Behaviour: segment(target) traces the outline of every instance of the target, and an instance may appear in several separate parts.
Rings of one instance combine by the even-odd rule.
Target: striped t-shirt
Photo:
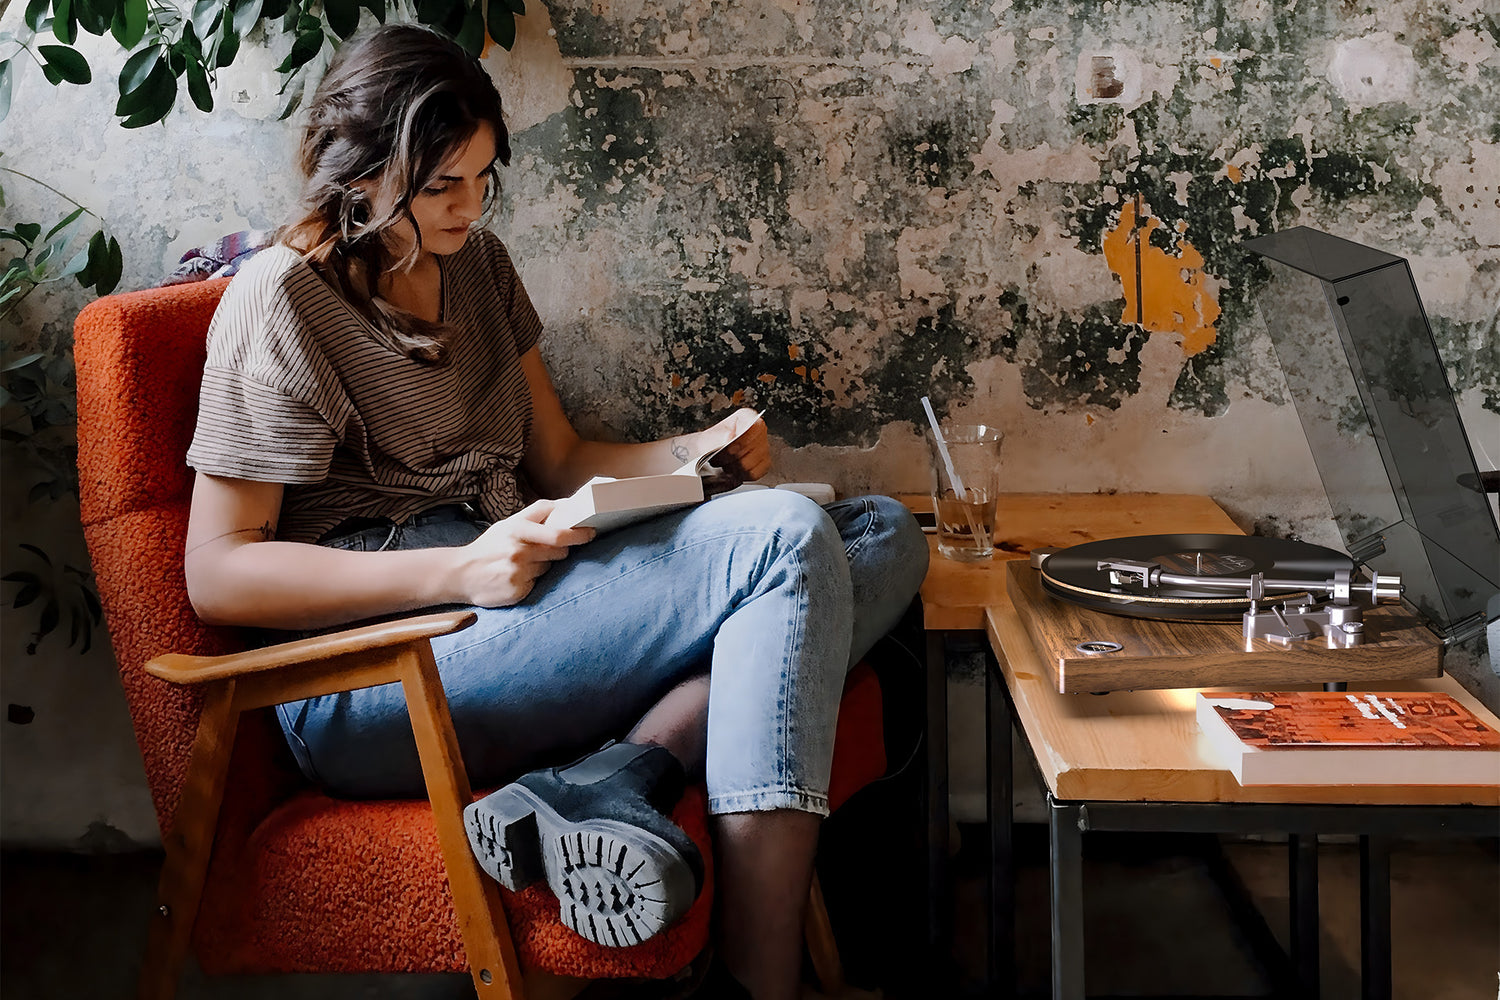
[[[198,421],[186,461],[200,473],[286,485],[277,538],[312,542],[349,517],[386,517],[398,522],[437,504],[470,500],[492,521],[516,512],[531,498],[517,474],[531,424],[531,398],[520,359],[538,341],[541,324],[503,245],[491,232],[475,231],[459,252],[442,258],[443,319],[451,328],[448,363],[440,368],[418,363],[378,343],[367,323],[292,249],[278,244],[246,263],[227,289],[210,326]]]

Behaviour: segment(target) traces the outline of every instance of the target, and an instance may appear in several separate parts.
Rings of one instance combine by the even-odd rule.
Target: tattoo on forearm
[[[276,527],[275,523],[268,520],[262,526],[237,529],[218,535],[199,543],[186,551],[185,555],[189,554],[204,546],[225,538],[237,535],[247,534],[256,535],[260,541],[269,541],[274,539]]]
[[[670,449],[673,456],[680,462],[685,462],[690,458],[692,454],[684,443],[682,437],[671,439],[670,445]]]

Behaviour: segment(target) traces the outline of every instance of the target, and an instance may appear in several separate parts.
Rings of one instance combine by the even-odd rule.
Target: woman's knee
[[[925,536],[909,510],[897,500],[880,494],[853,498],[830,506],[828,512],[840,531],[851,568],[853,594],[856,606],[890,601],[904,606],[917,592],[928,569],[929,549]]]
[[[770,557],[789,556],[806,567],[807,572],[823,574],[831,572],[841,575],[842,566],[847,563],[844,544],[838,527],[823,508],[811,499],[790,491],[772,489],[755,491],[714,501],[700,509],[707,510],[727,501],[739,501],[732,507],[727,504],[720,513],[745,530],[745,542],[749,547],[762,549]]]

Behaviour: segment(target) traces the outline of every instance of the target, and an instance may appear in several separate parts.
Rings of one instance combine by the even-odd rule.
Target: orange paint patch
[[[1179,256],[1174,256],[1151,244],[1149,236],[1163,224],[1147,214],[1137,229],[1134,204],[1124,205],[1118,225],[1105,234],[1102,249],[1109,267],[1120,278],[1125,302],[1122,323],[1137,323],[1149,331],[1180,335],[1183,352],[1188,358],[1202,352],[1216,341],[1215,324],[1222,311],[1206,287],[1202,256],[1187,240],[1178,240]]]
[[[670,382],[671,388],[675,389],[681,386],[683,381],[681,376],[675,373],[670,376]]]
[[[789,359],[794,360],[798,359],[801,355],[801,348],[796,345],[789,345],[788,348]]]
[[[761,374],[756,378],[763,383],[770,384],[776,382],[776,376],[773,374],[766,373],[768,374]]]
[[[1243,178],[1243,171],[1238,167],[1233,164],[1226,164],[1225,169],[1226,176],[1232,183],[1240,183]]]
[[[1086,425],[1091,426],[1095,422],[1095,418],[1090,414],[1086,414],[1085,417],[1086,421]]]

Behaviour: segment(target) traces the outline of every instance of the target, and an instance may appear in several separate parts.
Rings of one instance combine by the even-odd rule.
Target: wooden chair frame
[[[241,713],[295,700],[399,682],[403,688],[471,977],[478,997],[499,1000],[564,1000],[582,990],[588,981],[534,970],[521,972],[501,901],[498,883],[484,874],[468,845],[461,814],[473,796],[431,647],[431,639],[466,628],[477,619],[471,610],[414,617],[222,656],[162,655],[146,664],[147,672],[170,683],[204,685],[205,697],[185,783],[170,833],[163,838],[166,855],[138,987],[140,1000],[172,1000],[187,957],[213,847]],[[843,969],[816,874],[805,913],[806,939],[814,970],[825,990],[835,996],[845,990]]]

